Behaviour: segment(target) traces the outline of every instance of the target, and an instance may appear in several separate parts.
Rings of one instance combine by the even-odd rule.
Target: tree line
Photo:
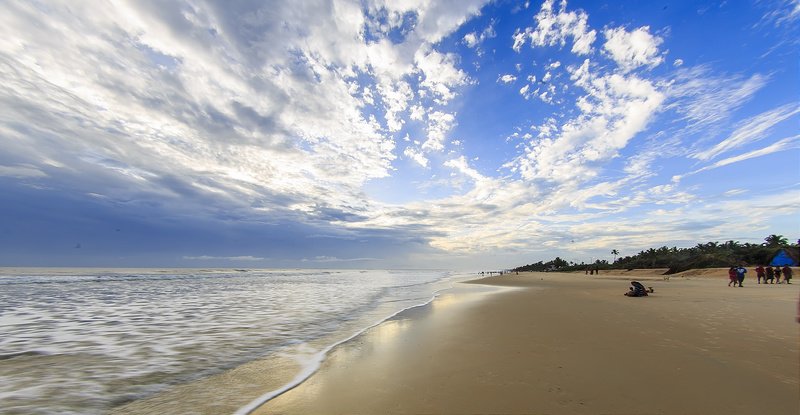
[[[512,269],[517,272],[534,271],[540,272],[555,271],[579,271],[587,269],[607,270],[612,269],[639,269],[668,268],[667,274],[682,272],[690,269],[728,267],[735,265],[767,265],[780,248],[795,247],[799,245],[790,245],[784,236],[774,234],[765,238],[765,242],[760,244],[742,243],[735,241],[701,243],[689,248],[681,248],[664,246],[641,251],[634,255],[617,257],[619,251],[615,249],[610,252],[614,255],[614,261],[610,263],[606,260],[598,260],[591,263],[582,263],[569,262],[559,257],[547,262],[541,261]]]

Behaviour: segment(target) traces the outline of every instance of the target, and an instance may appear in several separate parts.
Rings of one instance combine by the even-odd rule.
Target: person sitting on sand
[[[776,266],[774,269],[774,271],[776,282],[777,284],[781,284],[781,278],[782,270],[780,266]]]
[[[629,287],[629,291],[624,294],[625,296],[634,297],[639,297],[648,296],[648,291],[652,293],[653,289],[652,288],[646,289],[640,282],[636,281],[631,281],[631,287]]]
[[[793,272],[791,268],[787,265],[786,265],[782,268],[784,279],[786,283],[787,284],[791,284],[790,280],[791,280]]]
[[[766,279],[769,280],[769,283],[774,283],[774,268],[773,270],[772,266],[768,265],[765,270],[766,275]]]
[[[734,287],[736,286],[737,282],[737,277],[736,268],[733,266],[731,266],[728,271],[729,279],[728,287],[729,286],[730,287],[732,283]]]
[[[760,265],[754,269],[756,270],[758,285],[759,283],[760,285],[763,278],[765,284],[767,283],[765,271],[764,266]]]

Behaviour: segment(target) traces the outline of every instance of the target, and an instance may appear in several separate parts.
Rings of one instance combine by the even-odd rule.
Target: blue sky
[[[800,40],[800,3],[796,0],[706,2],[644,2],[421,0],[221,2],[199,1],[8,2],[0,20],[0,266],[368,267],[497,269],[560,257],[576,262],[612,258],[612,248],[626,255],[661,245],[691,246],[699,242],[733,240],[758,243],[771,233],[800,238]]]

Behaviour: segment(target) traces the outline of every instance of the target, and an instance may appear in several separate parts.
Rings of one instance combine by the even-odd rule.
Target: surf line
[[[442,292],[453,288],[453,284],[450,287],[444,288],[435,292],[431,298],[426,302],[410,306],[400,310],[385,318],[369,326],[364,328],[347,338],[330,345],[314,355],[311,360],[313,363],[303,370],[292,380],[281,388],[266,393],[262,395],[236,411],[233,415],[248,415],[262,405],[280,395],[293,389],[298,386],[313,375],[320,367],[328,353],[336,347],[349,341],[359,336],[368,330],[377,326],[395,317],[401,313],[414,308],[426,306],[435,300]]]

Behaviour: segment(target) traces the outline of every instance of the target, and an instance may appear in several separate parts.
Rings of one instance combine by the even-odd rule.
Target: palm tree
[[[783,246],[788,244],[788,240],[783,235],[779,235],[774,234],[770,235],[764,239],[766,242],[768,246]]]
[[[737,241],[730,240],[726,242],[725,242],[722,246],[728,249],[735,249],[740,247],[742,245]]]
[[[614,248],[611,252],[614,256],[614,261],[612,262],[616,262],[616,256],[619,255],[619,251],[615,249]]]

